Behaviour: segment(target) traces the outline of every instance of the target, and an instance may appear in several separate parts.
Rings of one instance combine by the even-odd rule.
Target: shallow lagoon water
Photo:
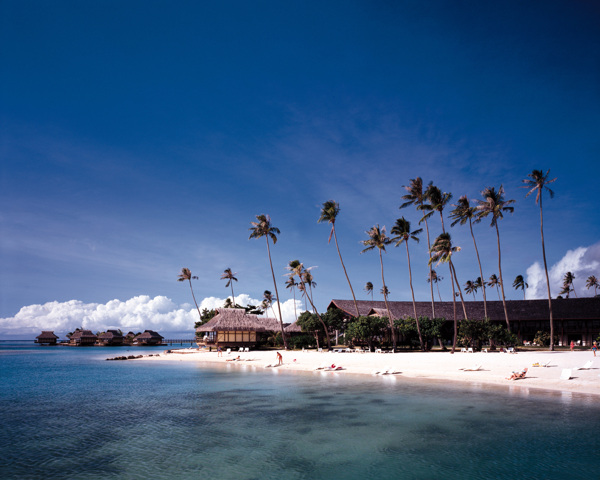
[[[600,467],[600,401],[599,397],[528,390],[413,381],[400,377],[376,377],[327,373],[290,373],[236,365],[204,367],[185,362],[105,362],[105,358],[124,354],[157,353],[163,349],[39,347],[32,344],[0,343],[0,405],[3,417],[0,432],[0,479],[190,479],[194,478],[247,479],[432,479],[509,478],[552,479],[593,477]]]

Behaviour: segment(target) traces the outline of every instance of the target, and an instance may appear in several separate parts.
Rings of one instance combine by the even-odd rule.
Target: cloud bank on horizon
[[[61,336],[80,327],[94,331],[104,331],[108,329],[120,329],[125,332],[130,331],[136,332],[151,329],[163,334],[167,333],[183,335],[189,339],[194,333],[194,324],[199,320],[195,306],[187,303],[178,305],[165,296],[152,297],[145,295],[139,295],[124,301],[116,299],[103,304],[93,303],[86,303],[76,300],[61,302],[54,301],[43,304],[24,306],[14,317],[0,318],[0,335],[4,337],[29,336],[37,335],[43,330],[51,330]],[[294,300],[288,300],[280,305],[284,323],[291,323],[295,320]],[[226,299],[214,297],[206,297],[199,305],[201,311],[205,308],[210,309],[222,307]],[[260,305],[260,301],[243,294],[236,295],[236,303],[240,305]],[[300,301],[296,300],[296,308],[300,309]],[[277,303],[272,305],[277,310]]]
[[[568,250],[564,256],[557,262],[553,265],[549,267],[549,278],[552,298],[556,298],[562,289],[564,276],[567,272],[571,272],[575,275],[574,286],[575,292],[578,297],[594,296],[594,291],[585,287],[587,278],[592,275],[600,278],[600,242],[588,247],[579,247],[572,250]],[[538,299],[547,298],[547,289],[545,276],[543,265],[539,262],[535,262],[526,270],[527,278],[527,282],[529,286],[526,291],[526,299]]]

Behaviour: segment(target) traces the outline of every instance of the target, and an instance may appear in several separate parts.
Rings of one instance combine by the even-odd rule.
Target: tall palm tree
[[[521,275],[517,275],[513,283],[513,286],[517,291],[519,288],[523,290],[524,299],[525,301],[525,291],[528,287],[528,285],[525,281],[523,276]]]
[[[324,329],[329,350],[331,347],[331,341],[328,328],[324,322],[313,302],[312,293],[312,287],[317,285],[314,281],[310,270],[315,267],[311,267],[305,269],[302,263],[299,263],[294,270],[295,274],[300,278],[300,282],[298,284],[298,288],[311,304],[314,313],[316,314]],[[310,290],[310,296],[308,293],[305,286],[308,285]]]
[[[432,216],[437,211],[440,215],[443,233],[445,233],[443,210],[452,197],[452,193],[443,192],[436,186],[430,182],[424,194],[424,196],[428,203],[424,203],[419,209],[426,212],[419,223]]]
[[[333,235],[335,241],[336,247],[344,273],[351,291],[356,311],[356,319],[360,316],[359,310],[355,295],[344,264],[340,251],[337,239],[335,224],[336,218],[340,211],[339,204],[333,200],[329,200],[323,203],[320,216],[317,223],[325,222],[326,221],[331,224],[331,230],[328,242],[329,244]]]
[[[478,285],[473,281],[469,280],[465,283],[465,287],[464,289],[467,294],[472,294],[474,298],[475,301],[476,299],[475,294],[478,288]]]
[[[275,319],[277,316],[273,308],[273,302],[278,300],[272,294],[272,292],[268,290],[265,290],[263,294],[263,299],[261,303],[261,307],[268,316],[268,310],[270,307],[272,312]]]
[[[367,294],[371,293],[372,300],[373,302],[373,291],[374,287],[372,282],[367,282],[364,289]]]
[[[412,275],[409,250],[408,241],[413,240],[419,242],[418,235],[424,230],[421,228],[411,232],[411,224],[403,217],[397,220],[394,226],[391,230],[391,234],[392,234],[397,236],[391,240],[396,242],[396,247],[404,243],[406,247],[409,276],[409,283],[411,291],[414,315],[421,348],[423,352],[425,349],[421,332],[419,319],[417,314],[416,305],[412,280]]]
[[[198,276],[193,276],[189,268],[182,268],[181,272],[178,276],[177,282],[178,281],[182,282],[187,280],[189,283],[194,302],[197,308],[200,318],[202,320],[202,316],[194,294],[191,282],[191,279],[198,279]]]
[[[457,247],[452,246],[451,237],[449,233],[441,233],[436,239],[431,249],[431,257],[430,262],[444,263],[448,263],[450,268],[453,296],[454,320],[454,329],[452,353],[454,353],[456,345],[457,333],[456,299],[457,295],[455,285],[456,284],[461,300],[465,321],[467,319],[467,315],[463,297],[452,260],[452,255],[460,250],[460,247],[456,246]]]
[[[288,278],[285,283],[286,287],[286,289],[291,289],[293,293],[294,302],[294,306],[295,320],[297,321],[298,319],[296,306],[295,289],[297,285],[293,276],[289,274]]]
[[[490,226],[495,227],[497,235],[498,258],[498,262],[500,286],[502,294],[502,299],[506,322],[508,331],[510,332],[510,324],[505,300],[504,285],[501,266],[501,254],[500,239],[498,225],[498,221],[503,218],[503,212],[514,212],[514,207],[510,206],[516,201],[512,200],[505,200],[503,186],[501,185],[497,192],[494,187],[488,187],[481,192],[484,200],[477,200],[478,206],[477,205],[478,218],[481,219],[491,215],[492,218]]]
[[[379,253],[381,269],[384,299],[387,311],[394,351],[396,350],[396,337],[394,331],[393,317],[392,317],[387,298],[387,293],[388,291],[385,282],[382,256],[382,252],[386,252],[385,247],[391,243],[391,239],[386,234],[385,226],[380,228],[379,225],[374,225],[370,230],[365,232],[369,238],[360,242],[366,247],[361,252],[361,254],[374,249],[377,248]]]
[[[568,299],[569,293],[571,290],[574,294],[577,299],[577,295],[574,287],[574,283],[575,275],[571,272],[567,272],[563,278],[563,286],[565,290],[566,288],[567,297]]]
[[[408,193],[401,197],[405,201],[399,208],[401,209],[414,204],[418,211],[426,202],[423,190],[423,182],[421,177],[417,177],[416,179],[411,179],[409,185],[403,187]],[[436,318],[435,311],[435,303],[433,289],[433,283],[429,281],[430,285],[432,312],[432,318]],[[424,219],[425,223],[427,239],[428,252],[430,252],[431,247],[430,238],[427,219]],[[430,262],[429,264],[429,279],[433,278],[432,273],[433,268]],[[438,296],[439,294],[439,285],[438,287]],[[431,260],[431,253],[429,257]]]
[[[381,295],[389,297],[390,293],[390,291],[388,287],[387,286],[380,288],[380,293]]]
[[[587,278],[586,282],[586,286],[588,290],[593,287],[594,289],[594,295],[597,295],[597,289],[600,288],[600,284],[598,280],[595,276],[592,275]]]
[[[275,245],[277,241],[277,235],[281,231],[277,228],[272,226],[270,216],[262,214],[256,216],[257,222],[250,222],[254,226],[250,227],[251,233],[248,239],[265,237],[267,246],[269,262],[272,274],[273,283],[274,283],[276,297],[279,298],[275,277],[273,269],[270,251],[269,239],[270,237]],[[288,350],[288,344],[283,325],[280,303],[278,301],[279,320],[282,337],[285,349]]]
[[[552,183],[557,179],[548,179],[550,169],[545,174],[540,170],[533,170],[528,176],[529,178],[522,180],[525,185],[521,187],[530,189],[525,197],[536,191],[536,204],[539,204],[540,210],[540,227],[543,259],[547,286],[550,324],[550,350],[554,351],[554,328],[551,292],[545,250],[545,245],[543,227],[542,193],[545,189],[549,194],[552,199],[555,193],[547,186]]]
[[[226,288],[230,286],[231,286],[233,307],[235,308],[235,300],[233,288],[233,281],[238,281],[238,279],[234,276],[238,273],[236,272],[232,272],[231,268],[227,268],[221,276],[222,281],[223,279],[227,279]]]
[[[428,275],[427,282],[430,283],[435,283],[440,301],[441,303],[442,301],[439,289],[439,282],[443,280],[444,276],[443,278],[442,276],[437,274],[436,270],[432,269],[430,275]]]
[[[498,285],[499,287],[500,282],[496,274],[492,274],[489,279],[489,281],[487,285],[491,287],[495,287],[496,288],[499,300],[501,300]]]
[[[455,220],[451,224],[452,227],[459,223],[463,225],[468,222],[476,254],[480,273],[480,281],[483,276],[480,258],[472,226],[473,220],[478,224],[480,220],[476,216],[476,208],[471,206],[469,201],[466,195],[462,195],[459,199],[457,203],[452,206],[456,207],[451,211],[450,218]],[[486,318],[488,318],[486,293],[485,286],[485,282],[481,281],[479,285],[482,288],[484,305],[484,313]]]

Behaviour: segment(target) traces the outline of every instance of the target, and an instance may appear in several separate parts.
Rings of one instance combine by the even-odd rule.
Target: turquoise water
[[[5,479],[334,479],[516,479],[556,479],[594,477],[600,467],[600,401],[597,397],[528,391],[423,383],[397,378],[360,377],[341,374],[287,373],[236,365],[213,368],[199,367],[189,363],[131,362],[105,362],[105,357],[162,351],[155,348],[84,348],[50,347],[0,342],[0,402],[2,425],[0,432],[0,478]]]

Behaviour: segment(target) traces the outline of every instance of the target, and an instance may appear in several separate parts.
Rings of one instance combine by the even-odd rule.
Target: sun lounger
[[[381,351],[383,350],[379,348],[375,350],[375,353],[384,353]]]
[[[560,376],[560,380],[568,380],[572,378],[572,369],[563,369]]]
[[[231,352],[231,348],[228,348],[226,351],[227,354],[230,354]]]
[[[486,348],[485,348],[481,351],[484,353],[488,353],[488,349]]]
[[[467,353],[467,349],[465,348],[461,348],[461,353]]]
[[[537,362],[531,365],[534,367],[548,367],[550,363],[550,360],[549,360],[545,363],[541,363]]]
[[[322,353],[323,351],[322,347],[321,349],[320,347],[318,350],[319,353]]]
[[[245,347],[244,352],[248,353],[250,351],[249,348],[250,347]]]
[[[509,347],[507,350],[507,353],[515,354],[517,353],[515,349],[513,347]]]
[[[593,361],[591,360],[587,362],[581,367],[577,368],[577,370],[587,370],[591,368],[593,364]]]
[[[393,369],[389,366],[387,366],[378,374],[383,375],[389,375],[400,374],[401,372]]]

